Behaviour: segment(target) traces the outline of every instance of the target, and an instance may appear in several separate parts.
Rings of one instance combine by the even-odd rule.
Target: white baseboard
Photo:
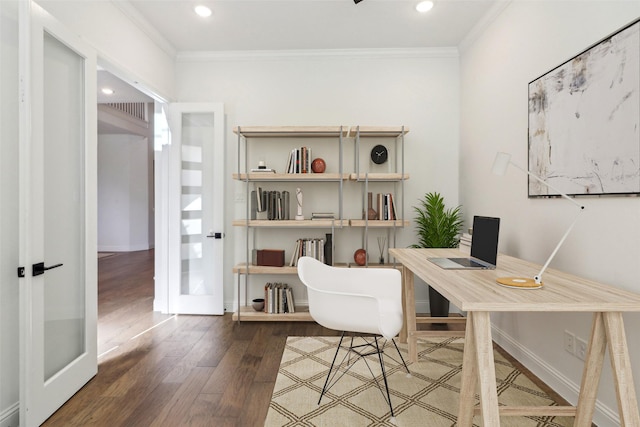
[[[118,245],[114,246],[102,245],[98,245],[98,252],[130,252],[146,250],[154,248],[148,244],[138,244],[136,245]]]
[[[572,405],[577,404],[580,386],[533,353],[523,346],[517,341],[496,327],[492,327],[493,340],[534,374]],[[620,426],[620,421],[617,408],[612,409],[601,402],[597,399],[593,422],[600,427],[615,427]]]
[[[167,311],[167,305],[166,301],[158,299],[159,298],[154,298],[153,303],[153,311],[162,313],[166,313]]]
[[[0,427],[19,427],[19,402],[16,403],[9,407],[1,411],[0,412]]]

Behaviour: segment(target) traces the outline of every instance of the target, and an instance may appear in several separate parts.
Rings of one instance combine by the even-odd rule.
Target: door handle
[[[63,266],[63,264],[61,263],[50,266],[45,266],[43,261],[32,265],[32,276],[36,276],[41,275],[45,273],[45,271],[49,270]]]
[[[213,233],[215,232],[210,231],[208,235],[205,236],[208,238],[222,239],[224,237],[224,233],[218,232]]]

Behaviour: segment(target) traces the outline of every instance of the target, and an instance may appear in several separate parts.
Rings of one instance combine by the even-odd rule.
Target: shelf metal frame
[[[343,145],[343,138],[347,133],[343,126],[333,127],[292,126],[282,127],[243,127],[237,126],[234,130],[238,137],[237,158],[237,175],[233,177],[244,183],[245,187],[245,258],[248,266],[251,261],[251,248],[255,247],[256,231],[250,229],[259,227],[251,227],[251,182],[276,182],[293,181],[297,180],[301,182],[338,182],[339,188],[338,219],[331,220],[332,248],[332,253],[335,254],[336,237],[334,229],[345,227],[345,221],[343,215],[343,200],[344,182],[349,176],[344,174]],[[339,146],[339,171],[337,179],[305,176],[310,174],[303,174],[303,179],[293,173],[291,178],[278,176],[272,177],[259,177],[249,173],[248,157],[249,143],[248,139],[255,138],[269,138],[271,137],[284,137],[328,138],[337,137]],[[237,321],[241,323],[243,308],[248,306],[248,291],[250,284],[251,268],[237,270]],[[241,276],[245,276],[244,285],[244,306],[242,305]],[[317,224],[318,228],[327,228],[323,220]],[[304,224],[303,227],[316,228],[313,224]],[[242,170],[242,158],[244,158],[244,170]],[[249,244],[253,236],[253,245]],[[288,227],[284,223],[282,227]],[[277,227],[278,223],[272,226]]]

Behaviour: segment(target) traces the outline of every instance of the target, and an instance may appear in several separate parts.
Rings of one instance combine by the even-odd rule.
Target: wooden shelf
[[[285,266],[281,267],[263,266],[249,265],[249,274],[260,274],[273,275],[278,274],[297,275],[297,267]],[[247,274],[246,263],[241,263],[234,266],[233,273]]]
[[[233,313],[232,318],[235,322],[236,320],[245,321],[305,321],[314,322],[308,310],[308,307],[302,306],[296,306],[296,313],[273,313],[257,312],[251,307],[244,306],[240,308],[240,319],[238,319],[238,312]]]
[[[409,220],[367,220],[369,221],[363,220],[350,219],[348,224],[352,227],[366,227],[368,222],[368,228],[391,228],[396,227],[401,228],[409,225]]]
[[[272,275],[297,275],[297,267],[293,267],[287,266],[279,267],[261,266],[249,265],[249,274]],[[369,263],[368,266],[360,266],[352,262],[353,263],[338,263],[334,264],[334,267],[345,268],[394,268],[394,264],[390,263],[381,264],[375,263]],[[241,263],[233,266],[233,274],[246,274],[246,263]],[[396,263],[395,268],[399,268],[402,266],[398,263]]]
[[[372,181],[393,182],[405,180],[409,179],[409,174],[393,173],[357,173],[349,174],[349,179],[353,181],[366,181],[364,180]]]
[[[319,182],[337,182],[347,180],[351,177],[348,173],[300,173],[296,174],[282,173],[277,173],[260,172],[256,173],[242,174],[234,173],[232,176],[234,180],[249,181],[278,181],[283,182],[287,181],[302,182],[318,181]]]
[[[347,135],[347,129],[340,126],[243,126],[238,129],[238,127],[234,127],[233,132],[248,138],[290,137],[337,137]]]
[[[405,134],[409,132],[409,128],[400,126],[359,126],[359,133],[360,137],[397,137],[401,135]],[[358,127],[349,128],[348,137],[356,137]]]
[[[338,219],[332,220],[254,220],[250,220],[247,225],[246,219],[240,219],[232,221],[232,226],[266,227],[277,228],[326,228],[347,226],[349,221],[345,219],[343,220]]]
[[[368,265],[362,266],[352,263],[349,264],[349,268],[395,268],[401,270],[403,266],[399,263],[395,263],[395,267],[393,263],[389,263],[381,264],[374,262],[369,262]]]

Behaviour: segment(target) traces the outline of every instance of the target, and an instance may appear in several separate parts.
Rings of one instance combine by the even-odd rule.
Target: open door
[[[20,422],[22,426],[38,426],[97,373],[97,337],[96,154],[96,53],[37,5],[30,3],[30,37],[30,56],[23,61],[24,92],[22,110],[23,132],[20,151],[21,187],[20,215],[22,220],[20,234],[22,275],[21,284],[21,391]]]
[[[170,313],[185,314],[223,314],[223,252],[224,173],[224,110],[222,104],[197,103],[176,103],[169,106],[169,123],[171,134],[171,143],[169,159],[169,223],[168,255],[169,259],[168,284],[168,309]]]

